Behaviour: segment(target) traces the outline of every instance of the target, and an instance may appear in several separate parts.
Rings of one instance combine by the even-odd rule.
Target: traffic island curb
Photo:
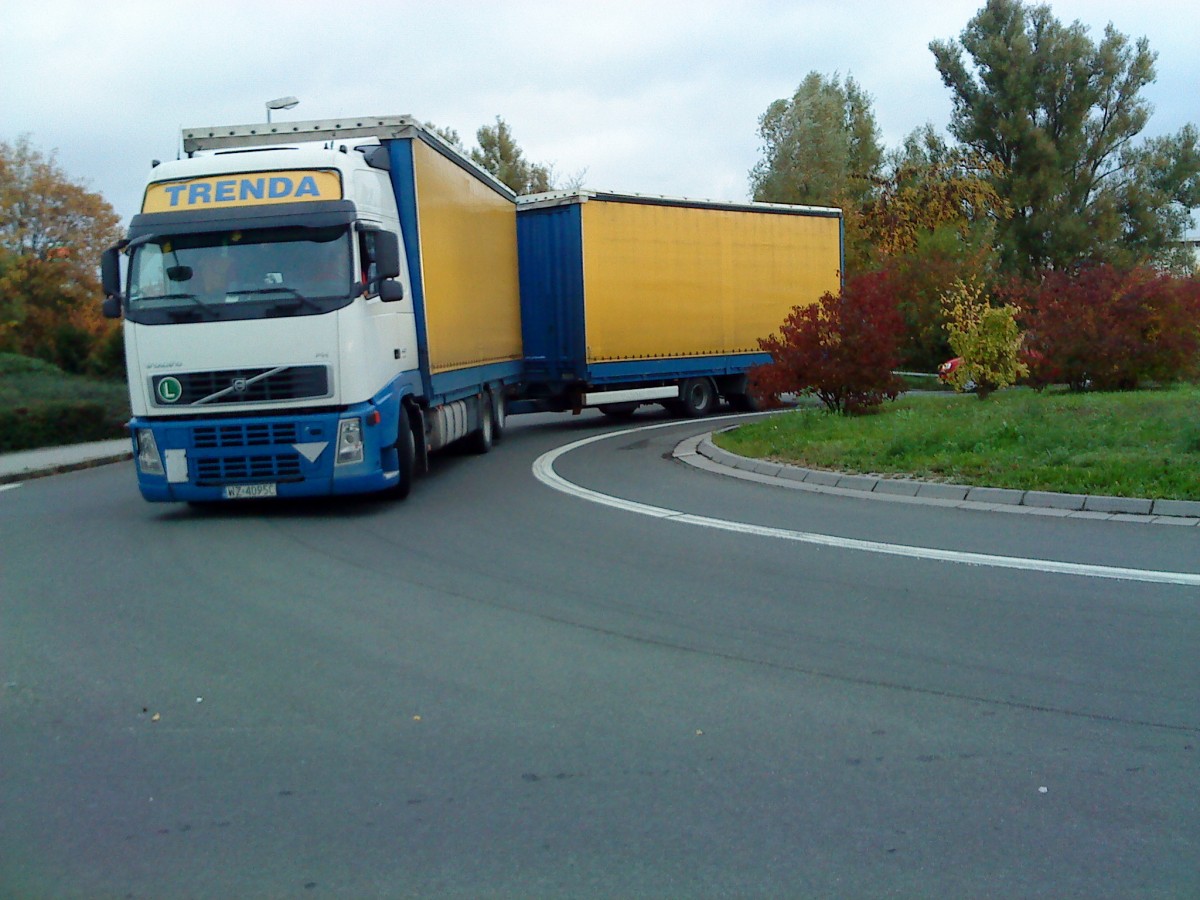
[[[1200,501],[1162,500],[1019,490],[921,481],[912,478],[848,474],[740,456],[714,445],[711,432],[686,439],[675,448],[674,457],[690,464],[738,477],[814,491],[869,497],[876,499],[1061,517],[1200,527]]]

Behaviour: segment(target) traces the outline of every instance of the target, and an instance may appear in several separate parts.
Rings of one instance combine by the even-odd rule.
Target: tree
[[[1139,146],[1133,142],[1147,124],[1151,109],[1140,92],[1155,79],[1154,57],[1144,37],[1133,44],[1109,24],[1100,43],[1092,42],[1083,24],[1062,25],[1047,6],[1029,6],[1019,0],[988,0],[956,41],[934,41],[929,45],[944,83],[952,91],[953,111],[950,132],[972,151],[1002,167],[993,179],[1000,195],[1012,206],[1013,216],[998,231],[1006,267],[1028,274],[1041,267],[1063,268],[1085,259],[1144,259],[1165,254],[1187,225],[1186,209],[1200,204],[1200,159],[1195,128],[1186,128],[1173,138]]]
[[[879,254],[891,256],[912,252],[923,234],[946,228],[953,230],[965,245],[991,244],[996,226],[1011,216],[1009,204],[996,190],[994,179],[1004,173],[1000,164],[963,147],[951,147],[929,126],[910,134],[900,151],[890,154],[886,175],[877,179],[877,190],[863,207],[864,230]]]
[[[501,117],[497,116],[495,126],[482,126],[475,135],[480,147],[471,152],[472,159],[519,195],[553,190],[553,174],[550,167],[527,161],[512,135],[510,127]]]
[[[878,129],[871,107],[871,99],[850,76],[843,84],[837,74],[828,80],[815,71],[808,74],[791,97],[773,101],[759,120],[763,157],[749,172],[753,198],[760,201],[805,204],[860,206],[872,194],[872,179],[878,174],[883,158]]]
[[[877,179],[876,193],[867,202],[861,214],[861,230],[870,252],[870,263],[888,269],[900,312],[906,322],[906,337],[901,353],[901,364],[907,368],[930,372],[951,355],[941,297],[956,281],[977,278],[992,282],[996,270],[995,235],[997,225],[1009,215],[1008,206],[996,191],[992,179],[999,166],[960,146],[952,147],[928,125],[910,134],[900,149],[888,154],[884,175]]]
[[[870,98],[850,76],[843,83],[837,74],[828,79],[814,71],[808,74],[791,97],[773,101],[759,119],[759,135],[763,140],[762,157],[749,174],[753,200],[769,202],[834,206],[843,209],[846,267],[849,272],[864,272],[872,267],[872,249],[862,223],[861,209],[874,192],[874,184],[884,157]]]
[[[52,155],[47,156],[33,147],[27,135],[10,144],[0,140],[0,337],[9,348],[28,355],[38,355],[73,371],[81,371],[93,345],[116,326],[101,317],[97,265],[101,252],[120,238],[119,217],[100,195],[67,177]]]
[[[751,371],[752,391],[757,398],[770,401],[786,393],[814,393],[829,411],[850,414],[869,412],[898,394],[902,386],[894,374],[903,326],[886,272],[875,272],[849,279],[838,296],[827,292],[816,304],[794,307],[777,333],[758,341],[761,349],[772,355],[772,362]]]

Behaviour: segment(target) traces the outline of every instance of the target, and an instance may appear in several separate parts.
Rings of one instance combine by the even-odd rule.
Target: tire
[[[486,393],[479,396],[480,420],[480,427],[466,437],[467,445],[471,452],[481,455],[489,453],[493,446],[494,440],[493,422],[490,393]]]
[[[718,404],[718,397],[712,381],[708,378],[692,378],[681,381],[679,397],[673,408],[679,416],[690,418],[699,418],[707,416],[714,412]]]
[[[507,415],[507,404],[502,387],[491,394],[491,412],[493,440],[497,442],[502,439],[506,427]]]
[[[397,499],[405,499],[411,492],[416,472],[416,445],[407,408],[402,404],[400,408],[398,427],[398,437],[395,445],[399,464],[399,480],[393,491],[393,496]]]
[[[602,404],[598,406],[600,412],[607,417],[617,420],[628,420],[633,416],[639,405],[637,402],[626,402],[622,403]]]
[[[760,411],[760,405],[757,399],[752,395],[748,393],[732,394],[727,397],[730,405],[734,411],[750,413]]]

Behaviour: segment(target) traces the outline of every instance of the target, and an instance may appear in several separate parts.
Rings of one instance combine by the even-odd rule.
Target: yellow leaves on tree
[[[920,234],[948,226],[957,229],[964,238],[973,224],[1008,218],[1010,209],[994,188],[994,177],[998,172],[998,163],[983,163],[976,157],[961,151],[950,151],[945,158],[917,164],[904,164],[897,167],[889,177],[880,182],[878,192],[863,211],[863,229],[877,252],[885,256],[896,256],[911,252],[916,248]]]
[[[1011,305],[993,306],[981,284],[973,279],[966,281],[960,279],[941,297],[946,320],[946,328],[951,348],[963,361],[949,376],[950,383],[960,392],[972,383],[981,400],[993,391],[1016,383],[1018,379],[1028,374],[1028,368],[1020,359],[1020,350],[1024,336],[1016,324],[1017,307]]]

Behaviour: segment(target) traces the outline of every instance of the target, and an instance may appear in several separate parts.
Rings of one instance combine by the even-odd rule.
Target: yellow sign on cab
[[[342,199],[341,175],[335,170],[281,170],[266,172],[241,173],[201,177],[192,179],[153,183],[147,187],[142,209],[143,214],[263,205],[268,204]]]

